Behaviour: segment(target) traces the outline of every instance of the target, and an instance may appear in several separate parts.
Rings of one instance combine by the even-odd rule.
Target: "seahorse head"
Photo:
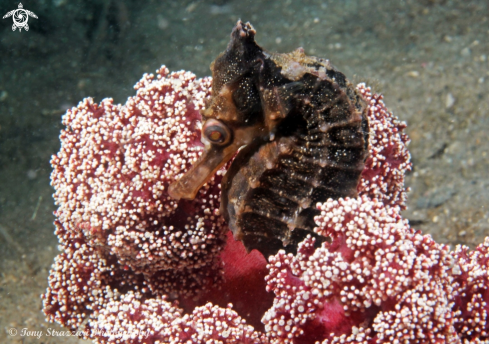
[[[176,199],[193,199],[199,190],[215,173],[219,169],[231,159],[241,147],[245,146],[257,139],[265,139],[269,137],[273,128],[265,119],[265,113],[262,105],[263,97],[263,87],[260,87],[260,74],[263,70],[266,53],[255,43],[254,37],[256,32],[249,23],[244,24],[239,20],[231,34],[231,39],[225,52],[221,53],[211,65],[213,82],[211,98],[202,114],[202,141],[204,145],[204,151],[201,157],[195,164],[182,178],[171,185],[169,189],[169,194]]]

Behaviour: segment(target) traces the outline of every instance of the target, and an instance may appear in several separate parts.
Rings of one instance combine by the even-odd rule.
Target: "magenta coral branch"
[[[271,272],[268,278],[268,286],[276,295],[274,306],[268,313],[276,314],[272,319],[277,319],[279,313],[285,324],[292,320],[290,328],[296,327],[298,331],[280,331],[287,334],[296,332],[299,338],[305,337],[311,340],[328,340],[324,343],[336,343],[342,340],[364,343],[392,343],[396,340],[414,342],[422,339],[428,343],[435,343],[440,340],[448,342],[457,337],[453,324],[451,276],[449,272],[451,257],[447,247],[435,243],[430,236],[424,236],[412,230],[399,214],[399,207],[386,207],[380,202],[364,196],[357,199],[332,200],[318,206],[322,214],[316,218],[318,234],[330,236],[333,240],[331,244],[326,244],[314,251],[313,240],[309,239],[302,243],[297,256],[280,254],[269,261]],[[314,330],[301,332],[302,328],[313,328]],[[294,279],[290,284],[287,279]]]
[[[406,147],[410,141],[406,134],[402,131],[406,128],[406,123],[398,120],[385,106],[382,95],[372,93],[371,89],[365,86],[365,84],[359,84],[357,88],[368,103],[369,133],[369,155],[365,163],[365,168],[357,188],[359,193],[368,195],[372,199],[379,199],[386,205],[399,205],[404,209],[408,191],[404,186],[405,173],[411,170],[410,154]]]
[[[167,196],[168,185],[188,169],[201,153],[200,134],[198,128],[201,108],[209,93],[210,79],[197,80],[193,74],[186,72],[169,73],[164,66],[158,72],[157,77],[146,75],[136,84],[137,95],[128,99],[126,105],[113,105],[112,100],[106,99],[98,106],[89,97],[63,116],[63,123],[68,128],[61,133],[62,148],[52,160],[53,169],[52,184],[56,191],[54,197],[59,207],[56,214],[67,235],[61,238],[62,243],[70,241],[70,236],[82,231],[90,246],[99,247],[117,257],[120,264],[139,272],[149,275],[161,270],[185,271],[189,272],[211,264],[222,248],[225,230],[217,213],[219,206],[219,180],[213,181],[201,191],[199,199],[193,202],[183,201],[178,202]]]
[[[454,276],[454,281],[453,285],[455,296],[455,312],[456,322],[455,327],[462,338],[468,342],[478,343],[483,339],[487,340],[489,337],[489,324],[488,320],[489,306],[489,238],[486,237],[485,242],[479,245],[475,250],[471,251],[465,246],[458,246],[452,254],[454,258],[454,263],[451,271]]]

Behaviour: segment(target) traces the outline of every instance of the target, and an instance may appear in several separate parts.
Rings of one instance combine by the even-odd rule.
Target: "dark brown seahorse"
[[[335,69],[328,60],[305,55],[302,47],[288,54],[268,53],[256,44],[254,39],[256,32],[250,24],[239,21],[231,34],[231,40],[225,52],[221,53],[211,65],[213,80],[211,99],[203,113],[202,141],[205,147],[202,157],[182,178],[170,186],[169,193],[174,198],[193,199],[203,184],[239,151],[222,181],[221,213],[227,221],[236,239],[243,242],[248,251],[258,249],[267,257],[281,249],[295,253],[297,245],[309,234],[317,238],[317,245],[325,240],[313,232],[317,203],[342,197],[356,197],[356,189],[368,151],[368,139],[367,104],[343,74]]]

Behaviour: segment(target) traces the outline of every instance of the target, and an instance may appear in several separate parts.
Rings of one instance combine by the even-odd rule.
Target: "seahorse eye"
[[[224,139],[224,135],[220,132],[218,128],[209,128],[209,130],[214,130],[209,132],[208,136],[209,140],[214,141],[212,142],[217,142],[221,143]]]
[[[206,139],[210,141],[211,143],[219,145],[225,145],[231,141],[231,133],[229,129],[226,125],[219,121],[214,119],[210,119],[204,124],[203,129],[203,133]]]

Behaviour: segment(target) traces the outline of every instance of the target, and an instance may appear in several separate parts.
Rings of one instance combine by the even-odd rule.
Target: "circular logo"
[[[17,329],[15,328],[12,328],[8,329],[8,332],[10,336],[16,336],[17,334]]]
[[[28,15],[25,9],[18,9],[14,12],[13,16],[13,20],[16,26],[17,25],[18,27],[22,27],[27,23],[28,19]]]

